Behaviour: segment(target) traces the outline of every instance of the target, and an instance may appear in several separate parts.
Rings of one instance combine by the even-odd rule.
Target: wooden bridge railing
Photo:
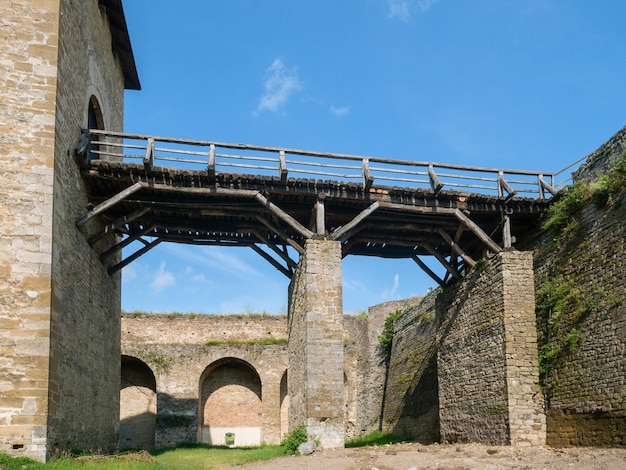
[[[431,188],[436,194],[444,188],[493,195],[510,198],[516,195],[543,199],[556,194],[554,173],[477,167],[469,166],[320,152],[285,148],[159,137],[97,130],[85,131],[85,138],[77,150],[77,154],[82,154],[85,161],[95,158],[142,163],[148,171],[156,165],[171,167],[206,170],[212,180],[220,172],[234,172],[278,177],[285,182],[288,177],[324,179],[361,183],[367,192],[375,182],[387,186],[418,187]]]

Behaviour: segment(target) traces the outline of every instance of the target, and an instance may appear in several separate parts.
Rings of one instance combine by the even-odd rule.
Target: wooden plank
[[[151,172],[153,168],[154,164],[154,138],[150,137],[147,142],[146,153],[143,159],[143,163],[145,171]]]
[[[271,212],[289,225],[301,235],[306,238],[313,238],[314,233],[306,228],[295,219],[266,198],[261,194],[257,192],[254,197],[264,206]]]
[[[107,269],[108,274],[110,275],[122,269],[126,266],[159,244],[162,240],[160,239],[156,239],[123,260],[119,263]]]
[[[476,261],[475,261],[461,249],[459,245],[452,240],[452,238],[443,230],[441,229],[437,231],[446,242],[451,247],[452,251],[462,258],[466,263],[472,267],[476,266]]]
[[[214,185],[216,180],[215,157],[215,144],[210,144],[209,158],[207,168],[209,183]]]
[[[504,216],[503,233],[503,245],[505,249],[510,248],[512,247],[511,226],[510,221],[510,217],[507,215]]]
[[[442,287],[446,286],[445,282],[436,275],[416,254],[412,258],[424,272],[425,272]]]
[[[304,254],[304,249],[294,240],[290,238],[287,234],[277,227],[272,224],[261,216],[256,216],[255,218],[278,236],[285,242],[297,251],[300,255]]]
[[[498,194],[501,198],[504,194],[503,193],[505,190],[507,193],[506,201],[510,200],[518,192],[511,188],[504,178],[503,171],[498,171],[498,177],[497,181],[498,185]]]
[[[454,215],[469,229],[494,253],[500,253],[503,249],[493,241],[482,229],[460,210],[456,208]]]
[[[365,219],[380,207],[382,203],[375,202],[364,210],[360,212],[357,216],[345,225],[337,229],[330,234],[330,238],[333,240],[344,241],[349,237],[354,229]]]
[[[544,190],[547,190],[553,196],[555,196],[558,192],[555,188],[546,182],[543,177],[544,175],[539,173],[538,178],[539,188],[540,194],[540,198],[543,199],[545,198],[545,194]]]
[[[401,204],[393,203],[389,202],[379,201],[380,208],[385,209],[391,209],[397,211],[401,211],[427,215],[453,215],[456,209],[449,208],[433,207],[428,207],[412,206]]]
[[[250,247],[251,248],[269,262],[273,266],[282,273],[290,279],[292,278],[292,273],[284,267],[262,249],[253,243]]]
[[[104,238],[108,234],[133,221],[145,215],[151,211],[151,207],[144,207],[140,209],[118,219],[112,223],[104,227],[102,231],[95,233],[88,238],[88,243],[92,246],[99,241]]]
[[[119,193],[103,202],[97,206],[89,210],[77,218],[76,225],[80,227],[93,217],[99,214],[120,202],[136,192],[142,189],[143,185],[140,181],[128,187]]]

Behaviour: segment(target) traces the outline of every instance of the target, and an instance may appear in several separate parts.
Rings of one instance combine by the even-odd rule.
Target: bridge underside
[[[87,234],[92,247],[113,231],[124,237],[116,246],[102,253],[103,261],[135,240],[142,242],[145,246],[118,264],[109,266],[109,272],[117,271],[162,241],[199,245],[244,246],[251,247],[291,279],[294,271],[298,254],[302,254],[307,239],[326,239],[341,242],[342,256],[361,255],[389,258],[412,258],[441,285],[460,276],[478,260],[509,246],[517,238],[524,237],[537,223],[539,216],[548,208],[549,200],[517,197],[500,197],[460,191],[378,186],[365,187],[357,183],[225,173],[211,175],[206,171],[159,167],[147,168],[143,165],[95,159],[82,171],[89,187],[91,207],[76,222],[80,226],[97,214],[109,222],[103,231]],[[436,256],[443,268],[443,275],[434,274],[422,261],[423,256]]]

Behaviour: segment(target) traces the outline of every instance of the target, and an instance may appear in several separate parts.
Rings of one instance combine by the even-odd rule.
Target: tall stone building
[[[0,451],[44,460],[55,451],[72,448],[112,450],[117,446],[119,423],[120,354],[120,274],[108,275],[96,248],[90,247],[84,234],[75,224],[76,217],[86,210],[87,194],[73,150],[81,139],[81,129],[93,127],[122,131],[124,89],[139,89],[139,82],[120,0],[25,0],[0,2],[0,203]],[[97,245],[101,251],[113,240]],[[98,219],[89,224],[102,224]]]

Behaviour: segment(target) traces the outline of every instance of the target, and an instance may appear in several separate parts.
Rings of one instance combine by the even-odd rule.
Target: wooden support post
[[[555,188],[544,180],[543,175],[544,174],[540,174],[539,176],[538,174],[538,184],[539,188],[540,198],[543,199],[545,198],[545,194],[544,190],[547,190],[553,196],[555,196],[558,192]]]
[[[284,267],[262,249],[255,244],[251,244],[250,247],[256,252],[269,262],[273,266],[282,273],[290,279],[292,278],[292,274],[289,270]]]
[[[292,239],[284,232],[260,216],[256,216],[255,218],[273,232],[277,235],[293,248],[301,255],[304,253],[304,249],[296,242]]]
[[[215,144],[210,144],[209,149],[209,159],[207,167],[209,183],[214,185],[216,180],[215,157]]]
[[[461,277],[459,272],[439,253],[430,244],[426,243],[421,243],[421,246],[425,249],[441,263],[445,267],[446,271],[456,279],[458,279]],[[445,282],[445,277],[444,280]]]
[[[416,255],[413,255],[412,258],[424,272],[425,272],[442,287],[445,287],[445,283]]]
[[[88,238],[88,243],[92,246],[96,243],[102,239],[108,234],[137,219],[141,217],[151,211],[151,208],[145,207],[123,217],[104,227],[102,231],[95,233]]]
[[[432,164],[431,163],[428,167],[428,171],[431,188],[433,191],[436,196],[439,192],[440,192],[444,185],[440,181],[434,170],[434,168]]]
[[[458,244],[453,241],[452,239],[443,229],[439,229],[438,232],[447,243],[451,247],[452,251],[462,258],[466,263],[472,267],[476,266],[476,262],[460,248]]]
[[[316,233],[319,235],[325,235],[326,230],[325,225],[325,209],[324,202],[325,196],[322,192],[318,197],[315,208],[316,218]]]
[[[291,268],[295,268],[297,265],[297,263],[289,257],[287,253],[283,251],[275,244],[270,241],[266,238],[261,235],[257,230],[253,230],[252,233],[263,243],[267,245],[271,249],[287,263]]]
[[[360,213],[353,219],[344,226],[340,227],[330,234],[331,239],[343,242],[352,234],[354,229],[366,218],[370,215],[380,207],[380,202],[375,202]]]
[[[138,191],[143,187],[141,182],[138,182],[125,189],[116,195],[110,198],[78,217],[76,224],[79,227],[84,224],[93,217],[97,215]]]
[[[120,270],[124,267],[144,254],[159,244],[163,240],[157,239],[147,244],[142,248],[125,259],[119,263],[111,267],[107,271],[109,275],[110,275]]]
[[[366,157],[362,160],[363,182],[363,189],[365,193],[369,192],[373,183],[374,179],[370,172],[369,167],[369,161]]]
[[[286,184],[288,174],[288,170],[286,166],[285,155],[285,151],[280,149],[279,154],[279,166],[280,180],[282,184]]]
[[[299,233],[306,238],[313,238],[314,233],[306,228],[295,219],[270,201],[261,194],[257,193],[254,197],[269,210],[278,217],[289,225],[295,230]]]
[[[498,253],[502,251],[501,247],[494,242],[484,231],[467,216],[463,212],[456,208],[454,215],[486,245],[489,249],[495,253]]]
[[[147,141],[146,153],[143,159],[144,168],[147,172],[151,172],[153,168],[154,164],[154,138],[150,137]]]
[[[511,188],[504,178],[502,170],[498,172],[498,177],[497,181],[498,185],[498,194],[500,197],[504,197],[504,191],[508,192],[507,193],[506,201],[510,200],[517,192]]]
[[[104,260],[111,255],[127,246],[134,241],[139,240],[146,244],[140,237],[146,235],[155,229],[155,225],[151,225],[140,232],[136,234],[128,236],[127,238],[123,240],[119,243],[113,246],[101,254],[101,260],[105,261]]]
[[[503,232],[503,244],[505,249],[513,247],[512,246],[511,227],[510,220],[510,216],[506,215],[502,218],[504,219]]]

